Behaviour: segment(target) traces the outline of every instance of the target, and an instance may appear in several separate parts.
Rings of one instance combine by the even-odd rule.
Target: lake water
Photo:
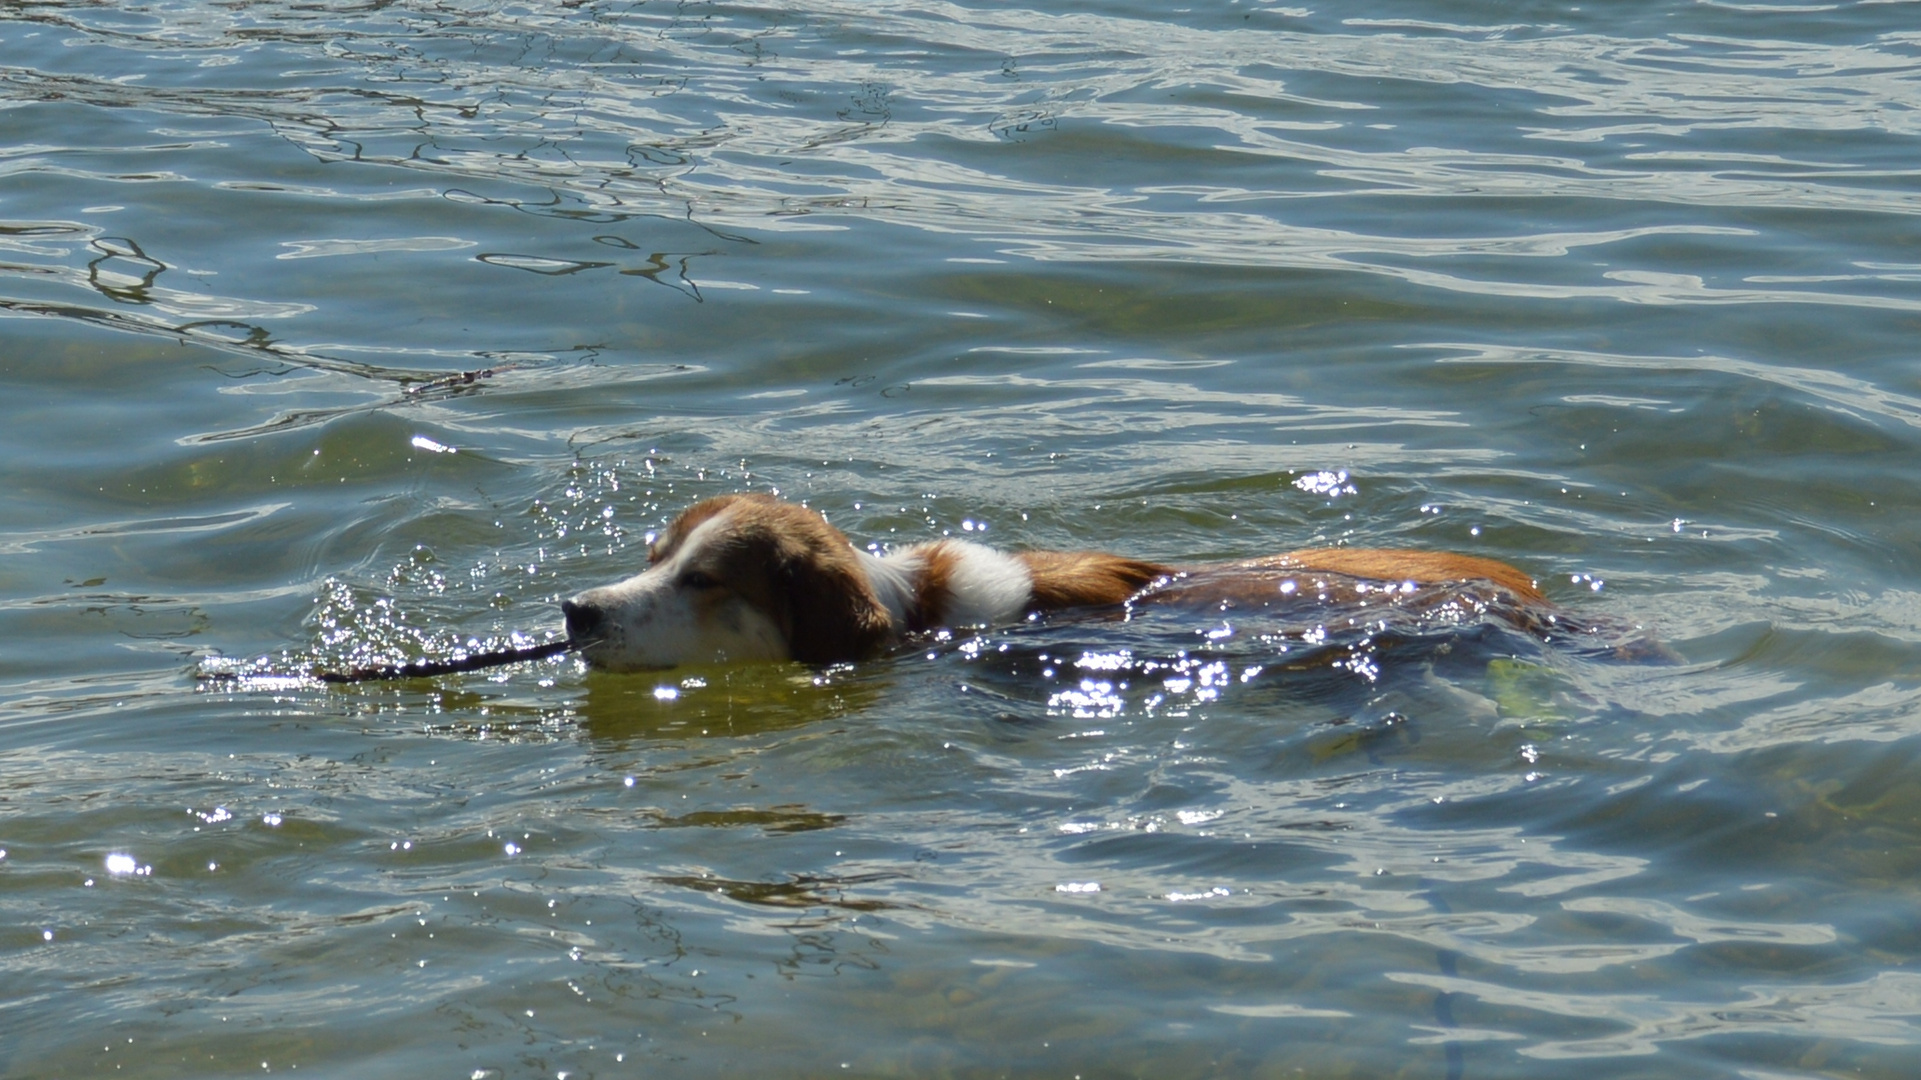
[[[0,1075],[181,1077],[924,1076],[1910,1078],[1921,1065],[1921,519],[1921,7],[1912,2],[1203,4],[391,2],[45,2],[0,10]],[[1333,543],[1460,550],[1516,563],[1570,610],[1646,626],[1679,657],[1669,664],[1538,643],[1497,623],[1405,635],[1257,626],[1193,612],[1049,621],[929,641],[875,662],[604,675],[569,659],[393,684],[209,683],[199,673],[259,657],[279,671],[555,633],[559,597],[632,571],[652,530],[697,498],[741,489],[807,500],[865,545],[949,535],[1194,562]]]

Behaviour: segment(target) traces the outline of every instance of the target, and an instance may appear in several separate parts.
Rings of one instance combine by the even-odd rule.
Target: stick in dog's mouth
[[[264,667],[266,660],[254,661],[252,667],[216,667],[214,661],[203,661],[197,676],[203,682],[239,683],[258,680],[298,682],[308,680],[331,684],[341,684],[421,678],[469,672],[521,662],[540,660],[563,654],[578,647],[578,643],[563,638],[534,644],[462,653],[443,658],[424,658],[397,664],[375,665],[338,670],[276,671]]]
[[[574,648],[574,642],[564,639],[529,645],[465,654],[444,659],[422,659],[396,665],[382,665],[337,671],[316,671],[315,677],[326,683],[347,683],[427,677],[468,672],[524,661],[538,660],[562,654]]]

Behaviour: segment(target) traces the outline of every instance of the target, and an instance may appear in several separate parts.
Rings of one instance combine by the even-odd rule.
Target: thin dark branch
[[[314,673],[316,678],[327,683],[347,683],[427,677],[473,671],[523,661],[543,659],[564,653],[572,647],[566,639],[537,645],[467,654],[445,659],[422,659],[401,664],[349,669],[345,671],[322,671]]]

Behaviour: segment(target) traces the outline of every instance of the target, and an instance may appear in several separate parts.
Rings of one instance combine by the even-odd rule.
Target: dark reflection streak
[[[275,367],[261,365],[244,371],[228,371],[212,364],[205,364],[201,369],[234,381],[242,381],[262,376],[275,377],[283,377],[299,369],[291,366]]]
[[[375,401],[326,409],[294,410],[283,413],[264,423],[244,428],[192,436],[182,441],[195,444],[229,441],[325,423],[340,417],[360,413],[376,412],[399,404],[452,398],[479,392],[485,381],[494,376],[529,365],[501,365],[494,367],[431,377],[409,375],[389,378],[403,384],[399,395],[387,396]],[[592,355],[600,346],[585,346],[581,351]]]
[[[507,364],[457,373],[380,366],[325,356],[275,342],[264,327],[231,320],[199,320],[175,325],[129,313],[47,301],[29,301],[0,297],[0,311],[21,315],[71,320],[107,329],[176,339],[182,344],[192,344],[227,353],[256,357],[266,355],[294,369],[314,370],[400,385],[404,392],[417,395],[439,389],[456,389],[526,364]],[[238,340],[208,331],[221,325],[244,329],[247,337]],[[0,265],[0,270],[28,272],[49,275],[59,271],[41,268]]]
[[[692,165],[692,159],[685,154],[674,148],[657,144],[629,146],[626,159],[636,168],[642,168],[640,162],[659,167],[684,167]]]
[[[488,252],[474,256],[475,260],[489,265],[547,276],[566,276],[586,271],[611,267],[613,263],[601,261],[582,261],[523,256],[502,252]],[[536,261],[547,265],[533,265]]]
[[[270,333],[265,327],[231,320],[212,319],[194,321],[178,325],[175,330],[184,335],[209,336],[228,341],[237,346],[264,352],[273,352],[274,343]],[[245,338],[237,341],[213,335],[198,335],[197,332],[223,326],[237,327],[245,331]]]
[[[679,285],[664,279],[660,275],[674,268],[668,263],[668,256],[675,253],[654,253],[648,257],[648,268],[636,268],[619,271],[620,275],[639,277],[690,296],[697,302],[705,302],[697,285],[688,275],[688,262],[693,258],[720,253],[711,251],[680,254],[677,260]]]
[[[566,191],[549,187],[547,200],[507,199],[482,196],[464,188],[447,188],[443,194],[476,204],[500,206],[534,216],[562,217],[572,221],[608,224],[624,223],[639,218],[660,218],[668,216],[661,210],[637,208],[614,210],[604,208],[586,209],[571,208],[566,205]],[[758,244],[754,239],[727,233],[694,218],[692,204],[687,204],[685,211],[675,216],[721,239],[746,244]],[[420,157],[417,151],[407,160],[392,160],[387,163],[441,171],[443,167],[440,163]],[[589,185],[618,206],[630,206],[630,202],[609,190],[609,183]],[[647,183],[659,189],[660,181],[644,174],[614,173],[612,178]],[[662,190],[659,195],[663,202],[686,202],[668,195]],[[314,153],[310,147],[303,147],[310,154]]]
[[[29,301],[0,297],[0,310],[17,314],[73,320],[109,329],[177,339],[180,343],[201,345],[222,351],[250,354],[265,352],[282,355],[274,346],[251,344],[197,331],[204,323],[191,323],[177,326],[137,315],[76,305],[42,301]],[[282,356],[286,361],[305,368],[338,369],[353,374],[377,377],[374,369],[358,370],[367,366],[315,357]],[[39,270],[40,273],[59,273],[52,270]]]
[[[695,216],[695,210],[692,201],[688,201],[685,216],[685,220],[691,224],[721,239],[733,242],[756,245],[760,242],[743,235],[733,234],[721,230],[717,227],[698,220]]]
[[[455,165],[434,155],[441,148],[432,134],[435,114],[444,112],[471,119],[478,108],[474,103],[435,102],[410,94],[377,91],[362,87],[324,87],[284,92],[232,91],[198,88],[187,94],[146,87],[132,87],[22,69],[0,74],[0,82],[31,89],[37,100],[71,100],[100,107],[148,107],[182,114],[257,120],[310,156],[323,161],[383,162],[398,166],[444,172]],[[338,96],[411,112],[418,126],[414,130],[420,141],[405,157],[374,154],[343,125],[314,107],[314,103]],[[609,222],[663,214],[660,208],[623,210],[563,211],[564,192],[550,188],[551,199],[544,204],[484,198],[459,192],[480,201],[528,211],[537,204],[564,216]],[[661,187],[661,178],[642,173],[611,178],[652,185],[660,199],[684,206],[679,216],[725,241],[752,244],[751,238],[729,233],[698,220],[692,201],[670,195]],[[669,158],[668,164],[689,165],[684,146],[637,148],[628,157],[649,160],[655,152]],[[579,167],[571,152],[546,135],[537,139],[533,149],[546,148]],[[457,88],[452,79],[414,75],[413,81],[437,82]],[[689,145],[715,143],[715,131],[696,136]],[[619,207],[625,201],[602,184],[596,188]],[[684,76],[666,93],[674,92],[686,85]],[[527,161],[528,150],[512,157]],[[324,140],[330,148],[315,146],[315,140]],[[496,92],[493,99],[504,104],[506,99]]]
[[[475,105],[433,102],[415,95],[376,91],[357,86],[279,92],[211,90],[199,87],[190,93],[172,93],[144,87],[128,87],[28,70],[0,73],[0,82],[31,89],[36,100],[70,100],[102,108],[147,107],[187,115],[257,120],[300,150],[319,160],[346,160],[358,163],[377,162],[444,173],[451,165],[434,154],[441,148],[431,134],[434,113],[445,112],[472,118]],[[405,158],[372,154],[334,118],[312,108],[312,103],[332,97],[344,97],[409,111],[417,121],[419,142]],[[446,189],[448,194],[528,212],[607,222],[663,216],[661,207],[615,211],[565,209],[565,192],[549,187],[549,198],[543,202],[487,198],[459,188]],[[686,207],[678,216],[726,241],[751,244],[750,238],[729,234],[696,220],[692,203],[665,194],[657,178],[644,173],[616,178],[653,185],[659,197]],[[533,148],[546,147],[577,166],[569,151],[544,136]],[[331,153],[313,145],[316,138],[332,145]],[[624,201],[601,186],[602,193],[619,205]],[[513,156],[526,161],[528,150]]]
[[[371,404],[319,410],[296,410],[283,413],[264,423],[233,430],[200,434],[184,437],[181,441],[187,444],[201,445],[239,440],[326,423],[337,418],[357,413],[377,411],[394,403],[389,400]]]
[[[243,91],[200,87],[185,93],[162,88],[115,84],[74,76],[53,74],[29,69],[13,69],[0,75],[0,82],[34,91],[37,101],[69,100],[102,108],[147,107],[194,116],[253,119],[272,125],[284,122],[302,122],[319,131],[342,131],[338,124],[322,114],[307,112],[292,113],[270,107],[279,103],[306,107],[316,100],[331,97],[359,98],[391,106],[431,106],[430,102],[408,95],[381,93],[355,87],[317,88],[295,91],[251,89]],[[437,106],[452,111],[455,105]]]
[[[513,370],[522,365],[505,365],[461,372],[406,387],[404,393],[417,400],[454,396],[482,380],[489,379],[501,372]]]
[[[777,807],[765,810],[753,809],[726,811],[698,811],[673,817],[656,811],[647,813],[661,828],[757,826],[765,832],[780,834],[822,830],[839,826],[847,820],[845,815],[811,811],[800,808]]]
[[[221,373],[231,378],[250,378],[263,374],[282,375],[294,370],[314,370],[396,385],[399,392],[372,402],[327,409],[297,410],[282,414],[265,423],[234,430],[186,437],[185,442],[198,444],[234,440],[326,422],[340,416],[383,409],[402,403],[477,392],[494,376],[531,365],[507,364],[453,373],[384,367],[318,355],[275,343],[264,328],[226,320],[203,320],[175,325],[117,311],[43,301],[26,301],[0,297],[0,313],[71,320],[106,329],[167,338],[225,353],[252,357],[269,356],[284,366],[281,371],[259,366],[241,374]],[[242,341],[207,331],[214,326],[238,326],[248,331]],[[590,361],[600,346],[585,346],[570,350]],[[686,370],[682,365],[663,365],[663,370]],[[52,273],[44,269],[20,268],[31,272]]]
[[[86,227],[74,224],[61,222],[49,222],[47,223],[15,224],[0,224],[0,236],[39,237],[72,237],[84,235],[89,231]]]
[[[256,356],[264,353],[297,367],[350,375],[376,380],[401,382],[439,378],[442,372],[407,372],[300,352],[274,344],[259,327],[218,320],[204,320],[177,325],[122,312],[54,302],[18,300],[0,297],[0,311],[33,316],[68,319],[113,330],[177,339],[181,344],[194,344],[229,353]],[[203,331],[212,325],[237,325],[249,327],[248,339],[240,341]]]
[[[859,912],[872,912],[893,909],[903,905],[888,901],[847,899],[843,894],[843,886],[898,879],[907,875],[890,872],[877,872],[847,876],[795,874],[785,882],[753,882],[698,876],[662,876],[654,879],[662,884],[678,886],[705,893],[718,893],[730,899],[754,905],[784,908],[802,908],[826,907]]]
[[[1447,1032],[1459,1028],[1453,1010],[1457,991],[1441,991],[1435,996],[1434,1011],[1437,1024]],[[1464,1060],[1461,1042],[1451,1038],[1443,1043],[1446,1067],[1445,1080],[1462,1080],[1464,1072]],[[1437,968],[1442,976],[1451,980],[1458,976],[1458,954],[1454,949],[1437,949]],[[1453,909],[1430,882],[1423,882],[1427,887],[1419,894],[1427,899],[1436,911],[1444,915],[1453,914]]]
[[[568,436],[567,445],[577,456],[583,452],[585,448],[598,447],[623,441],[636,442],[657,438],[657,434],[650,432],[620,431],[600,436],[590,431],[580,431]],[[683,365],[667,365],[665,371],[680,371],[691,370]]]
[[[152,290],[160,274],[169,268],[166,264],[147,255],[136,241],[122,237],[98,237],[89,245],[102,254],[88,263],[88,279],[93,288],[111,299],[122,303],[145,304],[151,302]],[[137,284],[114,284],[105,279],[104,274],[114,272],[105,265],[115,260],[122,260],[134,263],[139,267],[140,278]]]

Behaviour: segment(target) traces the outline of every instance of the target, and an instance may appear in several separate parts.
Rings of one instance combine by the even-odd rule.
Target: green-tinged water
[[[705,1077],[1912,1077],[1921,1066],[1921,364],[1921,41],[1914,3],[1505,5],[1367,0],[1341,7],[927,4],[50,2],[0,6],[0,1076]],[[1376,637],[1183,613],[1049,621],[932,641],[873,662],[604,675],[568,659],[390,685],[220,684],[195,673],[265,655],[281,666],[418,655],[559,630],[558,598],[634,571],[650,531],[698,498],[743,489],[807,500],[864,545],[944,535],[1198,562],[1332,543],[1460,550],[1516,563],[1567,609],[1651,628],[1679,663],[1537,643],[1497,623]]]

